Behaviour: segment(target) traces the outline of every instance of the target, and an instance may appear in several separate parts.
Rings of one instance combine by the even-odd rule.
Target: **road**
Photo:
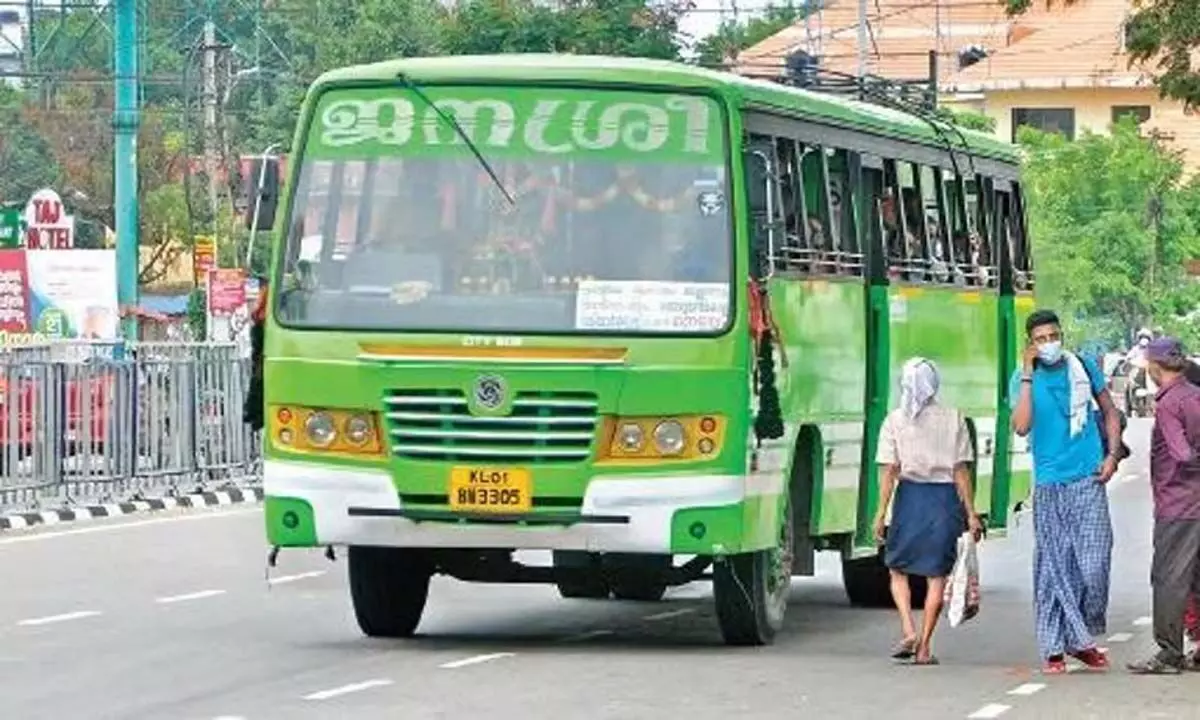
[[[450,580],[436,581],[419,638],[403,643],[362,638],[350,613],[343,560],[331,564],[318,553],[283,553],[268,585],[259,510],[247,509],[182,512],[0,535],[0,698],[6,718],[260,720],[271,718],[662,718],[766,718],[783,712],[815,718],[1200,718],[1200,677],[1137,678],[1115,668],[1105,679],[1077,674],[1052,679],[1038,676],[1029,595],[1030,520],[1025,521],[1007,538],[983,546],[984,608],[978,620],[939,635],[940,667],[896,666],[885,657],[897,631],[891,613],[847,608],[835,558],[823,558],[817,578],[795,580],[786,629],[773,647],[734,650],[721,646],[707,585],[687,586],[654,604],[562,600],[546,586],[470,586]],[[1116,667],[1148,650],[1149,497],[1144,457],[1146,426],[1140,423],[1131,433],[1138,454],[1111,489],[1118,545],[1108,645]]]

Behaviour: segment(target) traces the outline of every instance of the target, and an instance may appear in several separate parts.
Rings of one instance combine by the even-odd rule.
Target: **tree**
[[[783,4],[770,3],[758,14],[745,21],[725,20],[713,34],[700,40],[696,46],[696,61],[705,67],[724,68],[739,52],[755,45],[802,20],[810,13],[820,9],[820,2],[806,3],[798,7],[793,0],[786,0]]]
[[[1068,321],[1094,338],[1120,343],[1133,328],[1155,323],[1180,330],[1182,318],[1200,303],[1195,283],[1184,275],[1184,260],[1200,253],[1200,237],[1189,213],[1181,158],[1152,137],[1142,137],[1134,120],[1126,119],[1114,126],[1111,136],[1088,133],[1074,141],[1024,128],[1018,136],[1028,155],[1024,178],[1027,194],[1040,304],[1060,308]]]
[[[59,172],[46,141],[24,114],[23,94],[0,83],[0,128],[5,128],[0,134],[0,206],[15,204],[23,206],[33,192],[52,183]]]
[[[1179,100],[1189,108],[1200,105],[1200,68],[1191,60],[1200,42],[1200,4],[1194,0],[1141,0],[1125,23],[1126,43],[1131,63],[1153,64],[1157,69],[1155,81],[1163,97]],[[1011,15],[1020,15],[1032,7],[1034,0],[999,0]],[[1058,0],[1066,5],[1073,5],[1077,0]],[[1053,5],[1056,0],[1046,0],[1048,5]]]

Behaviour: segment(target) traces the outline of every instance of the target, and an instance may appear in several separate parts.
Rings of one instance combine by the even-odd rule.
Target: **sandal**
[[[936,666],[941,664],[935,655],[931,655],[924,659],[914,658],[911,664],[918,666]]]
[[[898,660],[906,660],[911,658],[915,655],[917,642],[916,638],[912,638],[902,640],[894,646],[891,652],[891,658]]]

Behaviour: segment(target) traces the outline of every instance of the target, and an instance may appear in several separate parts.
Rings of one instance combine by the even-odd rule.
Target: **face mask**
[[[1062,347],[1061,342],[1057,341],[1044,343],[1038,347],[1038,355],[1040,360],[1045,363],[1052,365],[1058,363],[1062,356]]]
[[[1144,337],[1139,339],[1139,344],[1141,347],[1145,347],[1149,344],[1149,339]]]

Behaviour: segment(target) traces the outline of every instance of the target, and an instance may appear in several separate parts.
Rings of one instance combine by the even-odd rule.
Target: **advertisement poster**
[[[212,315],[223,315],[228,316],[236,313],[246,305],[246,279],[244,271],[240,269],[212,269],[207,276],[209,280],[207,293],[209,310]]]
[[[195,275],[195,282],[198,287],[205,287],[209,270],[215,266],[216,248],[214,238],[206,236],[198,236],[194,238],[193,255],[193,271]]]
[[[29,332],[29,302],[27,278],[26,255],[23,250],[0,250],[0,336],[6,336],[10,334],[25,334]]]
[[[75,225],[75,217],[67,213],[62,199],[53,189],[45,188],[34,193],[27,205],[25,211],[26,238],[25,247],[31,250],[70,249],[74,247]]]
[[[116,254],[114,250],[60,250],[34,251],[25,252],[27,271],[31,328],[34,333],[48,339],[88,339],[113,340],[119,336],[119,312],[116,281]]]

